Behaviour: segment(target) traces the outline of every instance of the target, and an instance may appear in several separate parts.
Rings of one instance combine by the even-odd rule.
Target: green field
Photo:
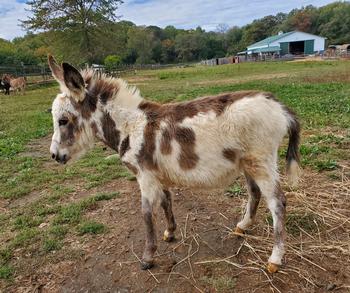
[[[118,191],[102,193],[95,191],[107,183],[120,178],[131,181],[135,179],[121,165],[117,158],[105,159],[111,152],[105,149],[100,144],[80,161],[72,165],[62,167],[51,162],[47,146],[52,129],[51,115],[48,110],[58,90],[58,86],[53,85],[28,89],[25,95],[0,96],[0,226],[0,280],[4,287],[14,283],[15,277],[26,272],[25,255],[29,253],[34,257],[42,258],[51,253],[65,248],[65,239],[70,236],[79,237],[88,234],[108,233],[108,225],[87,219],[84,214],[119,196]],[[303,169],[324,175],[330,183],[342,180],[349,175],[350,143],[350,62],[342,61],[332,62],[307,62],[238,64],[213,67],[196,67],[180,68],[152,71],[140,71],[124,77],[131,83],[140,87],[143,97],[162,102],[181,101],[201,96],[246,89],[254,89],[273,92],[277,97],[297,113],[301,120],[303,129],[301,150]],[[90,196],[76,199],[76,193],[84,193]],[[285,148],[280,150],[282,159]]]

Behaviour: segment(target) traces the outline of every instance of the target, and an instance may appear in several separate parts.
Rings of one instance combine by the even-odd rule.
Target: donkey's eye
[[[67,124],[68,123],[68,119],[67,118],[63,118],[58,121],[59,125],[59,126],[63,126]]]

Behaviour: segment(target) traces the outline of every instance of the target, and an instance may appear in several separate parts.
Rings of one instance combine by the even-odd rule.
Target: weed
[[[228,196],[232,197],[235,196],[239,196],[243,194],[243,191],[241,187],[238,183],[235,183],[231,185],[226,191]]]
[[[14,221],[14,225],[15,229],[21,229],[34,227],[39,226],[42,222],[43,221],[42,217],[34,217],[30,215],[26,214],[27,215],[22,215],[17,217]]]
[[[49,229],[48,233],[52,236],[58,239],[63,239],[67,233],[68,232],[68,228],[67,226],[59,225],[54,225]]]
[[[9,279],[11,278],[13,274],[13,270],[10,266],[6,265],[0,265],[0,279]]]
[[[318,171],[329,171],[334,170],[338,168],[338,165],[336,161],[332,159],[325,159],[327,160],[317,161],[315,162],[315,166]]]
[[[94,200],[96,201],[109,200],[117,197],[118,195],[119,197],[119,193],[117,192],[113,192],[111,193],[99,193],[94,196]]]
[[[77,227],[77,229],[79,234],[81,235],[89,233],[90,234],[99,234],[104,232],[105,231],[105,227],[103,224],[93,221],[87,221],[82,223]]]
[[[33,242],[35,238],[39,233],[38,229],[36,228],[25,228],[19,232],[15,237],[11,243],[11,246],[16,248],[18,247],[22,247],[28,245]]]
[[[79,222],[81,217],[81,213],[82,209],[80,205],[75,203],[73,203],[68,205],[61,208],[58,214],[54,219],[53,223],[56,224],[61,224],[70,223],[74,224]]]
[[[235,288],[236,284],[236,279],[225,276],[215,277],[210,277],[204,276],[199,279],[219,292],[227,292],[228,290],[232,290]]]
[[[317,231],[317,225],[321,225],[320,222],[317,217],[313,214],[309,213],[299,214],[293,213],[289,213],[286,215],[286,219],[285,223],[287,232],[293,235],[299,235],[300,231],[301,231],[300,228],[309,233],[313,233]],[[267,220],[271,226],[273,225],[273,221],[271,215],[267,215]]]
[[[46,238],[48,239],[44,239],[43,244],[42,246],[44,251],[48,253],[49,252],[53,251],[57,251],[57,250],[61,249],[61,248],[63,244],[58,240],[54,238]]]

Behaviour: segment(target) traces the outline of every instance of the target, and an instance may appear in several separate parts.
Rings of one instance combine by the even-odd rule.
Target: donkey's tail
[[[297,185],[301,174],[300,161],[300,154],[299,150],[300,136],[300,124],[294,112],[289,109],[287,109],[289,123],[288,128],[289,140],[288,147],[286,155],[286,170],[289,183],[293,186]]]

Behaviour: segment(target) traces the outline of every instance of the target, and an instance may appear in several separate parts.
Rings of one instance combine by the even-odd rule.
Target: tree
[[[121,64],[122,60],[121,60],[120,56],[116,55],[108,55],[104,60],[104,65],[108,68],[106,69],[111,69],[116,67]]]
[[[219,23],[216,27],[216,31],[219,33],[224,34],[229,30],[229,26],[225,23]]]
[[[155,61],[152,59],[154,51],[153,50],[156,44],[155,39],[153,32],[144,27],[131,27],[128,32],[128,40],[127,47],[130,52],[136,53],[137,56],[136,63],[143,64],[152,63]]]
[[[58,32],[55,36],[59,38],[63,47],[70,51],[74,50],[78,50],[80,56],[83,56],[84,61],[93,62],[95,57],[94,54],[98,48],[98,38],[109,33],[105,28],[109,26],[111,22],[116,20],[118,17],[116,13],[118,7],[122,0],[33,0],[29,0],[27,3],[30,7],[32,14],[27,20],[22,21],[22,25],[29,31],[49,31]]]

